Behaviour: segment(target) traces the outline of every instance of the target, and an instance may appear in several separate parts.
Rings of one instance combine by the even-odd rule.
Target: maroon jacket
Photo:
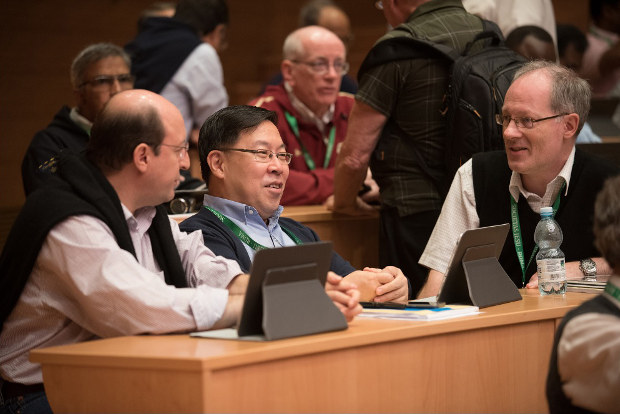
[[[335,162],[342,142],[346,135],[349,114],[355,101],[353,95],[341,92],[336,101],[333,121],[328,127],[328,131],[334,125],[336,129],[334,149],[328,167],[323,168],[327,147],[323,140],[323,136],[314,123],[307,123],[301,120],[298,112],[294,109],[282,84],[274,86],[268,86],[263,95],[253,100],[248,104],[274,111],[278,114],[278,128],[287,150],[294,155],[290,165],[290,172],[281,203],[283,205],[298,205],[321,204],[333,193],[334,173]],[[298,122],[300,138],[316,164],[316,168],[311,171],[306,164],[301,148],[293,132],[284,115],[285,111],[294,116]]]

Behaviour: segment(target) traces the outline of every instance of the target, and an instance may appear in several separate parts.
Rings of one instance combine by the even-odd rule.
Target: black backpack
[[[493,22],[483,20],[483,30],[467,46],[462,55],[450,47],[423,39],[406,36],[387,39],[375,45],[364,60],[358,72],[358,77],[360,81],[364,73],[373,67],[393,61],[420,58],[431,58],[444,59],[451,65],[449,84],[443,100],[442,107],[437,109],[446,117],[447,125],[445,148],[445,159],[446,173],[439,174],[430,169],[418,151],[413,152],[419,166],[435,183],[442,197],[446,195],[457,169],[475,153],[500,149],[504,148],[501,126],[496,123],[495,115],[500,114],[505,94],[512,81],[515,71],[525,63],[525,59],[504,45],[504,40],[500,30]],[[402,26],[395,29],[409,32]],[[398,128],[392,121],[389,126]],[[483,48],[475,48],[479,43]]]

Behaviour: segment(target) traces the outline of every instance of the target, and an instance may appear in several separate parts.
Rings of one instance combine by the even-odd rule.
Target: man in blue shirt
[[[232,106],[219,111],[210,117],[201,128],[198,146],[203,179],[208,183],[209,194],[205,196],[203,210],[181,223],[181,230],[188,231],[202,230],[205,243],[215,254],[236,260],[244,271],[248,271],[257,249],[288,246],[320,240],[315,232],[309,228],[291,219],[280,217],[283,207],[279,204],[287,181],[292,154],[287,152],[276,126],[277,116],[274,112],[251,106]],[[362,271],[356,270],[335,252],[332,257],[331,270],[357,286],[361,293],[360,300],[382,302],[386,301],[407,302],[409,289],[407,280],[399,269],[391,266],[382,269],[366,268]]]

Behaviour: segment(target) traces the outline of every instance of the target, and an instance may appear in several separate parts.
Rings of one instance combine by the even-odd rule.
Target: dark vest
[[[40,250],[49,232],[55,225],[72,216],[79,215],[89,215],[99,218],[109,227],[120,247],[135,256],[135,251],[119,198],[114,189],[102,173],[91,163],[69,151],[65,151],[59,156],[56,174],[51,174],[46,185],[36,190],[28,197],[9,234],[0,257],[0,333],[4,322],[15,306],[27,282]],[[159,206],[148,233],[150,237],[154,256],[164,273],[166,283],[180,288],[187,287],[187,281],[180,257],[174,241],[165,207]]]
[[[576,152],[567,196],[562,190],[559,208],[555,217],[563,232],[563,241],[561,248],[565,255],[567,263],[589,257],[597,257],[601,255],[594,246],[594,238],[592,229],[593,219],[594,201],[606,178],[618,174],[620,171],[616,166],[577,149]],[[476,207],[481,227],[506,223],[510,223],[511,227],[499,259],[501,264],[518,288],[524,287],[521,269],[516,253],[512,231],[509,186],[511,174],[504,150],[478,154],[473,157],[473,178]],[[519,218],[524,249],[524,258],[526,266],[535,246],[534,237],[534,230],[541,216],[531,210],[524,197],[519,197],[518,204]],[[525,271],[525,284],[536,271],[535,257]]]
[[[166,18],[154,17],[146,20],[144,29],[137,35],[135,39],[126,45],[125,49],[131,57],[132,65],[131,70],[136,78],[135,89],[146,89],[156,93],[160,93],[186,59],[202,41],[194,29],[190,26],[173,18]]]
[[[573,405],[563,392],[561,380],[559,374],[557,360],[557,348],[564,329],[567,323],[572,319],[580,315],[587,313],[593,313],[610,314],[620,318],[620,310],[612,303],[607,299],[600,295],[582,304],[582,305],[568,313],[563,319],[556,333],[550,361],[549,369],[546,386],[546,394],[550,412],[552,414],[574,414],[591,413],[593,412]]]

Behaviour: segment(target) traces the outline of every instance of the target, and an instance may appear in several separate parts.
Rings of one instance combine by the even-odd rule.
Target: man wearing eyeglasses
[[[249,103],[278,113],[278,128],[286,149],[294,155],[290,168],[290,176],[282,200],[282,205],[297,205],[320,204],[326,201],[333,191],[334,164],[346,133],[349,113],[353,104],[353,95],[340,92],[341,79],[350,67],[346,61],[346,49],[342,42],[333,32],[318,26],[308,26],[294,31],[285,39],[281,66],[284,82],[278,85],[268,86],[263,95]]]
[[[275,112],[251,106],[231,106],[217,112],[209,118],[201,128],[199,142],[199,154],[203,179],[208,183],[209,193],[204,199],[204,207],[195,215],[183,221],[180,225],[181,230],[192,232],[201,229],[205,243],[214,253],[237,261],[243,271],[249,271],[256,251],[265,248],[281,247],[319,241],[318,236],[309,228],[291,219],[280,216],[283,210],[280,201],[289,182],[289,166],[292,156],[287,150],[276,126],[279,121]],[[357,271],[335,252],[332,257],[331,270],[337,274],[344,277],[344,281],[354,283],[360,291],[360,299],[366,301],[393,301],[406,303],[408,296],[407,280],[399,269],[392,267]]]
[[[237,262],[217,256],[205,247],[200,233],[188,234],[180,231],[175,221],[169,218],[162,204],[172,199],[180,178],[179,171],[189,167],[185,130],[182,116],[174,105],[159,95],[143,90],[130,90],[113,96],[95,120],[85,158],[67,151],[60,155],[57,171],[41,189],[31,194],[15,223],[0,259],[0,411],[51,412],[45,398],[40,366],[28,360],[29,351],[35,348],[76,343],[104,337],[196,331],[235,325],[240,313],[247,280]]]
[[[46,129],[38,132],[34,137],[24,157],[22,164],[22,178],[26,196],[41,185],[55,168],[54,158],[63,148],[79,152],[85,149],[89,140],[90,130],[95,117],[112,96],[119,92],[133,88],[133,77],[130,73],[130,59],[123,49],[110,43],[97,43],[89,46],[80,52],[71,64],[71,81],[77,106],[71,108],[63,106]]]
[[[610,274],[611,270],[594,245],[592,227],[594,201],[606,178],[618,174],[620,170],[615,166],[575,148],[576,138],[585,121],[589,110],[591,93],[588,83],[566,68],[547,61],[533,61],[520,68],[506,94],[501,114],[496,117],[502,127],[506,150],[477,154],[458,170],[445,201],[441,214],[420,260],[421,264],[430,268],[428,281],[419,296],[428,297],[438,293],[451,256],[460,234],[468,229],[511,222],[511,233],[507,238],[499,259],[501,264],[517,287],[537,288],[534,230],[540,218],[540,207],[553,207],[564,236],[561,248],[566,256],[566,273],[570,280],[598,274]]]

